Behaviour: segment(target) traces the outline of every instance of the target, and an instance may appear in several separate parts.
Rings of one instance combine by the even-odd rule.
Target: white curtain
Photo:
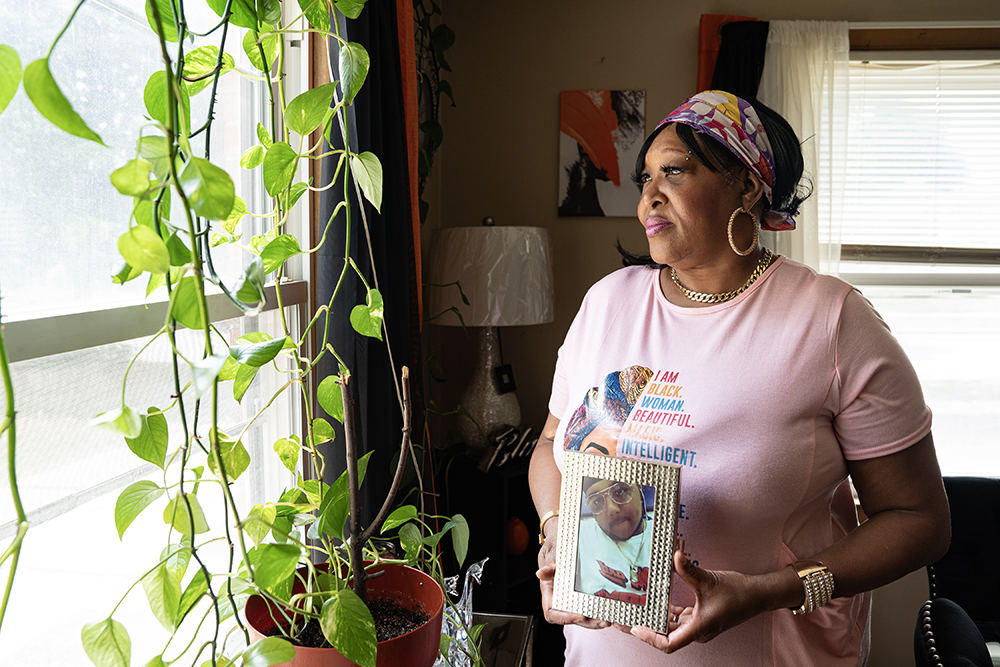
[[[787,119],[801,141],[805,167],[804,176],[812,182],[813,194],[806,201],[796,219],[797,229],[790,232],[762,232],[763,242],[773,250],[823,273],[837,274],[840,254],[840,234],[846,166],[849,47],[848,23],[819,21],[770,21],[764,68],[757,98]]]

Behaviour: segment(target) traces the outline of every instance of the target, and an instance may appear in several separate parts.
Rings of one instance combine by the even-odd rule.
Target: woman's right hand
[[[544,543],[539,550],[538,559],[539,568],[535,575],[540,579],[541,600],[542,608],[547,622],[557,625],[568,625],[573,624],[592,629],[602,629],[612,626],[608,622],[590,618],[574,613],[557,610],[552,607],[553,592],[556,567],[556,547],[558,539],[558,516],[546,523],[547,532]]]

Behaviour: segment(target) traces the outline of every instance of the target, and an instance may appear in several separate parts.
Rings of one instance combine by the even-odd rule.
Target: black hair
[[[756,99],[743,97],[756,111],[770,142],[776,182],[772,187],[772,201],[765,200],[764,209],[796,216],[801,205],[811,194],[811,184],[803,176],[804,164],[799,140],[789,123],[779,114]],[[743,162],[721,142],[708,135],[706,139],[688,125],[676,124],[677,135],[700,163],[712,172],[723,171],[734,178],[743,166]],[[666,123],[656,128],[645,140],[639,151],[632,179],[641,189],[641,175],[645,168],[645,158],[650,146],[660,132],[673,123]],[[649,255],[633,254],[622,247],[619,240],[616,245],[625,266],[641,265],[659,269],[666,267],[654,261]]]

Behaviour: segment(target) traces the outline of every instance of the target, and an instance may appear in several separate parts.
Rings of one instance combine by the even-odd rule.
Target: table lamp
[[[520,427],[521,414],[510,367],[502,364],[498,327],[541,324],[553,321],[553,284],[550,259],[551,254],[547,232],[544,228],[520,226],[494,226],[492,218],[486,217],[482,226],[445,228],[436,231],[431,244],[428,275],[428,311],[434,324],[477,328],[478,342],[477,362],[471,378],[459,401],[473,419],[459,418],[458,432],[471,451],[482,450],[487,444],[490,435],[505,427]],[[463,303],[462,294],[467,298],[468,304]]]

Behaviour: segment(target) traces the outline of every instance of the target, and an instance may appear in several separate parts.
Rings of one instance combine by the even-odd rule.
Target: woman
[[[911,364],[871,305],[849,285],[772,254],[758,245],[758,229],[789,229],[800,202],[801,154],[792,128],[773,111],[717,90],[691,97],[661,123],[644,144],[637,162],[638,214],[649,242],[649,256],[601,280],[589,291],[560,351],[543,438],[533,455],[529,479],[544,542],[539,559],[543,609],[549,622],[566,625],[567,665],[635,664],[640,665],[860,665],[867,659],[870,591],[941,557],[950,541],[948,509],[930,433],[930,415]],[[681,494],[668,634],[644,628],[619,628],[551,608],[562,454],[567,447],[566,424],[584,394],[609,373],[638,365],[651,370],[660,393],[673,399],[661,407],[672,416],[655,427],[658,451],[666,447],[681,464]],[[851,476],[867,519],[860,527],[847,476]]]

